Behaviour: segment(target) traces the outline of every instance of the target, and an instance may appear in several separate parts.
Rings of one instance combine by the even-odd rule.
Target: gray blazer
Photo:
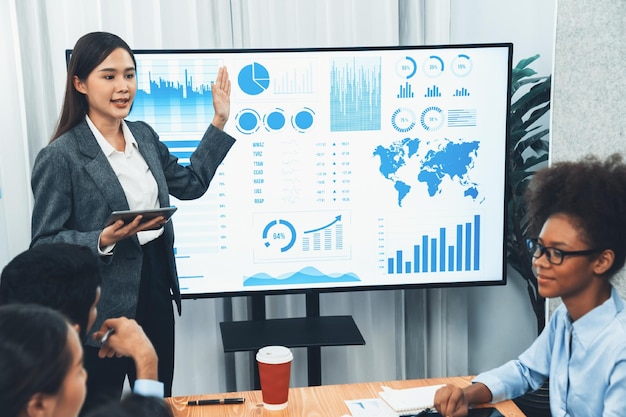
[[[113,210],[129,210],[122,186],[84,119],[75,127],[45,147],[38,153],[33,169],[31,183],[35,202],[32,217],[32,237],[31,246],[46,242],[68,242],[89,247],[94,253],[98,255],[98,239],[107,218]],[[126,122],[137,142],[139,150],[156,180],[160,205],[164,207],[170,206],[169,194],[181,200],[188,200],[200,197],[205,193],[218,167],[235,141],[231,136],[210,125],[192,156],[190,165],[186,167],[180,165],[152,128],[144,122]],[[98,317],[93,329],[98,329],[105,319],[118,316],[135,317],[141,272],[142,252],[137,237],[133,236],[117,243],[111,256],[100,257],[100,270],[102,278],[102,296],[98,308]],[[170,272],[172,293],[180,315],[181,311],[181,300],[173,249],[174,237],[172,222],[167,222],[163,236],[167,243],[167,258]]]

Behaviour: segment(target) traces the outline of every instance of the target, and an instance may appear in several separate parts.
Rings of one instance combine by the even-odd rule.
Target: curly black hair
[[[603,160],[593,155],[589,155],[576,162],[557,162],[550,167],[539,171],[533,177],[525,195],[528,206],[529,220],[529,232],[533,237],[537,237],[543,225],[553,214],[565,214],[572,219],[581,239],[591,247],[612,250],[615,254],[614,263],[605,275],[611,277],[624,266],[626,258],[626,166],[621,155],[616,153]]]

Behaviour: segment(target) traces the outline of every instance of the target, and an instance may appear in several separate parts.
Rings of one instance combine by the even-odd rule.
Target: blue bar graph
[[[397,96],[397,98],[413,98],[414,94],[412,90],[412,86],[407,82],[403,85],[405,86],[400,86],[399,92]]]
[[[144,89],[138,87],[132,109],[129,115],[130,120],[146,120],[160,133],[164,133],[183,129],[204,131],[207,125],[212,121],[213,113],[211,84],[196,84],[193,77],[187,68],[180,68],[181,79],[168,79],[169,74],[149,71],[143,74],[139,72],[137,76],[147,79]],[[168,68],[152,68],[161,71],[166,71]]]
[[[424,97],[430,98],[435,97],[441,97],[441,93],[439,90],[438,86],[434,85],[433,86],[432,88],[427,88],[427,91]]]
[[[465,236],[466,240],[465,253],[465,270],[469,270],[471,266],[471,234],[472,232],[471,223],[466,223],[465,226]]]
[[[432,236],[425,234],[421,236],[421,243],[412,245],[406,257],[403,249],[397,249],[393,251],[394,255],[387,258],[387,275],[431,272],[476,271],[480,270],[480,215],[475,215],[472,222],[458,224],[452,228],[440,227],[437,236]],[[447,245],[447,235],[456,233],[455,245]]]
[[[358,58],[335,59],[331,65],[330,84],[330,128],[331,132],[352,131],[375,131],[381,129],[381,58]]]
[[[211,123],[214,113],[212,101],[211,83],[216,77],[220,64],[220,60],[210,60],[201,65],[190,59],[174,60],[170,58],[154,59],[144,61],[142,55],[137,55],[137,90],[132,108],[128,120],[143,120],[152,126],[161,136],[173,155],[177,156],[181,165],[188,165],[189,157],[198,145],[207,126]],[[171,132],[176,132],[176,138],[171,138]]]
[[[440,271],[445,271],[446,247],[446,229],[444,228],[440,228]]]
[[[431,272],[436,272],[437,258],[437,239],[435,238],[431,238]]]
[[[422,259],[422,272],[427,272],[428,270],[428,236],[423,236],[422,239],[422,246],[423,250]]]
[[[480,255],[480,216],[476,215],[474,218],[475,231],[474,238],[474,261],[473,270],[480,270],[480,261],[479,263]]]
[[[456,89],[454,94],[452,95],[455,97],[465,97],[470,96],[470,95],[469,91],[466,88],[462,87],[464,88]]]
[[[457,271],[461,271],[462,265],[462,261],[463,235],[462,230],[463,232],[463,226],[461,225],[457,225],[457,254],[456,269]]]

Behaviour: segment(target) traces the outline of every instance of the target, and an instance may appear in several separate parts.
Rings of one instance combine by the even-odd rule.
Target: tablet
[[[469,410],[468,417],[505,417],[494,407],[486,407],[482,408],[473,408]],[[442,417],[440,413],[435,412],[431,412],[424,415],[426,416],[435,417]]]
[[[177,207],[164,207],[162,208],[139,210],[131,210],[113,211],[110,215],[105,224],[106,227],[121,219],[126,224],[134,220],[137,215],[142,215],[143,217],[141,223],[151,220],[157,217],[162,216],[169,221],[170,218],[177,209]]]

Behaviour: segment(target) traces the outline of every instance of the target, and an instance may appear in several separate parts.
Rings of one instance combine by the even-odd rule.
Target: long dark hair
[[[88,105],[86,97],[74,88],[74,76],[78,77],[81,81],[85,81],[91,72],[116,49],[121,48],[129,53],[136,68],[135,56],[126,42],[118,36],[107,32],[92,32],[81,37],[76,43],[72,51],[67,73],[65,96],[62,109],[56,130],[50,141],[51,142],[78,124],[88,112]]]
[[[16,417],[26,408],[32,396],[38,393],[49,394],[56,394],[62,386],[64,380],[71,366],[72,356],[68,346],[68,335],[71,330],[65,318],[58,312],[47,307],[30,304],[8,304],[0,307],[0,408],[3,416]]]

